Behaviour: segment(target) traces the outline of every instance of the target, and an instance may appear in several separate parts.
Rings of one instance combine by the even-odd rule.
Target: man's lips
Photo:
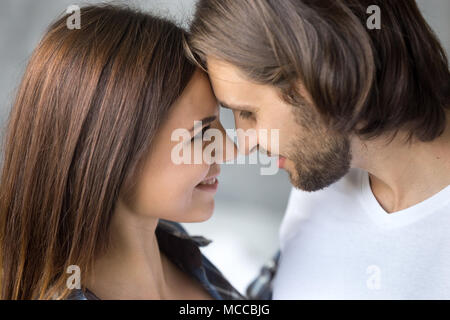
[[[286,158],[280,155],[278,155],[278,161],[277,159],[278,165],[278,166],[280,169],[284,169],[285,165]],[[277,156],[271,153],[271,152],[267,151],[267,155],[270,157]]]
[[[280,169],[284,169],[285,165],[286,158],[285,158],[281,156],[279,156],[278,159],[278,166]]]

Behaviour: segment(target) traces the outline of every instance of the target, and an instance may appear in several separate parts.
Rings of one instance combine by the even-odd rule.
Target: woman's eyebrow
[[[200,128],[210,123],[214,122],[217,118],[217,116],[210,116],[206,117],[201,120],[198,121],[202,122],[193,126],[189,131],[195,131],[195,129]]]

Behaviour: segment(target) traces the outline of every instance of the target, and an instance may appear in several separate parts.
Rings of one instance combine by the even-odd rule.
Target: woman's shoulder
[[[180,223],[166,220],[160,219],[156,230],[157,236],[160,236],[163,234],[168,234],[183,240],[187,240],[191,241],[197,245],[197,246],[202,247],[209,245],[213,241],[201,236],[196,235],[194,236],[190,235],[184,227]]]
[[[95,294],[88,289],[86,288],[82,289],[72,289],[72,290],[68,296],[67,295],[66,300],[101,300]]]
[[[230,300],[243,299],[247,299],[236,290],[224,276],[220,270],[200,251],[200,247],[204,247],[210,244],[212,241],[202,236],[191,236],[180,223],[161,219],[158,224],[155,234],[161,251],[174,263],[182,270],[199,281],[206,290],[216,299]],[[75,289],[67,299],[70,300],[98,300],[100,299],[87,289]]]
[[[212,241],[202,236],[195,235],[190,235],[180,223],[164,220],[160,220],[156,233],[158,238],[158,242],[162,251],[176,264],[184,271],[194,277],[217,299],[231,300],[238,299],[245,299],[245,297],[236,290],[224,276],[220,270],[200,251],[200,247],[204,247],[210,244]]]

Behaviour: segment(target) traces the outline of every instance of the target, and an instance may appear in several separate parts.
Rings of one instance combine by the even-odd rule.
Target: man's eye
[[[240,111],[239,116],[242,119],[250,119],[253,115],[253,113],[248,111]]]
[[[200,132],[191,139],[192,142],[197,139],[203,139],[203,137],[206,131],[211,128],[211,125],[207,125],[209,126],[204,127]]]

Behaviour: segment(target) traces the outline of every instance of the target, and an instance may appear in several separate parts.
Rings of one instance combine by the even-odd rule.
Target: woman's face
[[[205,149],[210,142],[203,142],[203,133],[208,129],[212,128],[220,130],[223,136],[223,150],[215,150],[222,155],[220,161],[230,161],[235,157],[236,151],[234,143],[227,137],[219,119],[219,107],[211,89],[209,80],[205,73],[196,71],[183,93],[172,107],[167,119],[162,125],[152,144],[151,151],[144,165],[136,185],[132,203],[128,203],[133,212],[139,215],[148,216],[179,222],[197,222],[204,221],[210,218],[214,209],[214,198],[218,185],[218,180],[214,183],[220,172],[220,166],[217,162],[212,162],[206,157],[202,158],[200,162],[194,162],[178,164],[173,160],[174,150],[177,145],[190,150],[194,158],[194,144],[197,144],[197,152]],[[172,134],[178,129],[184,129],[189,132],[189,136],[172,141]],[[196,126],[195,130],[191,131],[195,121],[201,121],[203,126]],[[202,121],[209,118],[211,122]]]

